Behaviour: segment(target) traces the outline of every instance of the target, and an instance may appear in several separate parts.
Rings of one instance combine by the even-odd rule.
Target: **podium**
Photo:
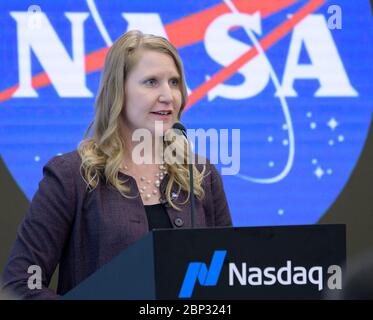
[[[134,299],[139,300],[168,299],[215,299],[320,299],[331,291],[341,290],[343,273],[346,260],[346,225],[299,225],[293,226],[210,228],[188,229],[161,229],[150,232],[140,240],[129,247],[70,291],[62,299]]]

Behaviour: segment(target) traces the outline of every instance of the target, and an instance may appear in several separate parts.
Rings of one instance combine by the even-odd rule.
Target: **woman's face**
[[[180,110],[182,98],[180,87],[180,76],[173,60],[169,55],[159,52],[151,50],[144,50],[139,53],[140,57],[137,63],[128,75],[125,84],[126,103],[122,112],[123,122],[127,133],[132,134],[133,131],[139,128],[144,128],[149,129],[154,135],[155,129],[155,121],[161,121],[163,124],[163,132],[171,128],[174,123],[178,120],[178,115]]]

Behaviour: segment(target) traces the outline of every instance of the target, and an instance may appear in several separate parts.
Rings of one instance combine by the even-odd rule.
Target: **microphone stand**
[[[177,129],[178,130],[182,133],[185,138],[187,142],[189,156],[188,163],[189,172],[190,194],[190,199],[191,219],[191,227],[195,229],[195,205],[194,186],[192,158],[192,149],[186,134],[186,128],[179,122],[178,122],[173,125],[173,129]]]
[[[189,169],[190,193],[191,213],[191,227],[194,228],[195,228],[195,204],[194,187],[193,168],[192,161],[191,163],[192,157],[192,151],[188,140],[187,138],[188,144],[188,149],[190,157],[189,156],[189,161],[188,165]]]

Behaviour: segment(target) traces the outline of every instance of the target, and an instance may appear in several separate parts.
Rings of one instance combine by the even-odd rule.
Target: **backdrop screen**
[[[120,35],[131,29],[164,36],[174,44],[182,57],[190,98],[181,120],[188,129],[209,129],[218,134],[208,139],[206,155],[214,160],[221,173],[235,226],[305,224],[317,222],[337,198],[353,171],[366,140],[372,114],[373,50],[372,18],[368,0],[355,1],[291,0],[271,1],[255,0],[217,1],[213,0],[195,1],[146,0],[116,1],[43,1],[36,7],[30,0],[0,2],[0,71],[0,153],[8,169],[23,192],[31,200],[42,177],[42,168],[48,160],[57,155],[74,150],[94,116],[94,101],[107,49]],[[196,146],[196,151],[203,152],[202,147]]]

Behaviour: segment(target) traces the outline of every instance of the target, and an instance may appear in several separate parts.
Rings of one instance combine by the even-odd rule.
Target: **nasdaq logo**
[[[342,289],[343,270],[342,266],[335,264],[326,266],[316,265],[307,266],[297,265],[290,259],[283,259],[286,261],[285,265],[259,266],[252,265],[246,262],[237,263],[233,262],[229,262],[226,269],[228,276],[224,278],[229,282],[221,284],[228,290],[242,286],[248,287],[248,289],[261,287],[265,288],[276,287],[293,287],[306,287],[314,291],[334,290],[338,291]],[[220,277],[227,252],[226,250],[215,250],[209,268],[205,263],[199,262],[191,262],[188,266],[178,297],[181,298],[191,298],[194,290],[197,284],[203,287],[210,287],[217,286]]]
[[[224,261],[227,251],[225,250],[215,250],[209,269],[205,263],[197,262],[191,262],[188,267],[181,289],[179,294],[179,298],[189,298],[192,296],[194,288],[198,281],[201,286],[216,286],[221,272]]]

